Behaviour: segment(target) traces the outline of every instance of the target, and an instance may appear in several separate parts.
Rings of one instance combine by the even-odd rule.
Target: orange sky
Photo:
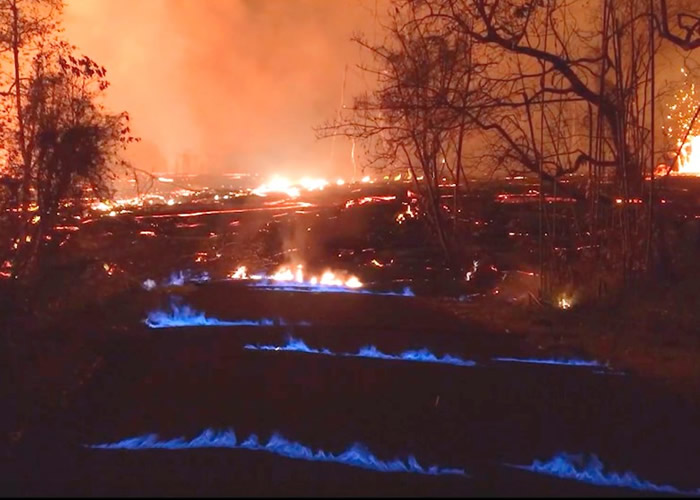
[[[372,35],[375,26],[374,17],[375,0],[66,0],[64,23],[67,38],[82,51],[106,67],[111,85],[107,102],[114,111],[128,110],[136,133],[144,139],[132,154],[138,167],[156,171],[167,169],[183,152],[198,155],[207,171],[251,171],[322,174],[329,172],[347,174],[351,173],[350,148],[344,140],[335,142],[335,164],[331,166],[331,140],[317,141],[312,128],[333,117],[340,102],[344,67],[349,66],[345,103],[363,86],[361,73],[353,65],[369,59],[349,39],[357,29]]]

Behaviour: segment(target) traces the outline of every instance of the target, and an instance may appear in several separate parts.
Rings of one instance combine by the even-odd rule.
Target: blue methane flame
[[[256,345],[248,344],[244,346],[245,349],[252,350],[277,351],[288,351],[301,352],[313,354],[321,354],[334,356],[336,354],[329,350],[324,348],[320,350],[308,347],[304,341],[300,339],[294,339],[293,337],[289,337],[286,345],[282,346],[264,345]]]
[[[595,367],[606,367],[608,366],[595,360],[569,359],[546,359],[524,358],[518,358],[500,357],[498,358],[493,358],[494,361],[505,362],[513,362],[537,364],[558,365],[576,366]]]
[[[345,354],[349,356],[375,358],[389,360],[398,360],[437,363],[449,364],[459,366],[473,366],[477,365],[474,361],[464,360],[458,357],[447,354],[443,356],[438,357],[430,352],[426,347],[419,350],[408,350],[396,355],[387,354],[379,351],[374,345],[361,347],[357,354]]]
[[[603,462],[595,455],[591,455],[589,459],[582,455],[575,455],[562,452],[545,462],[535,460],[531,466],[512,466],[523,470],[575,480],[599,486],[623,487],[638,490],[662,493],[691,494],[700,494],[700,488],[694,492],[683,492],[671,486],[665,485],[661,486],[638,478],[635,474],[628,472],[622,474],[615,472],[605,472]]]
[[[144,322],[149,328],[165,328],[195,326],[274,326],[274,321],[270,319],[225,321],[214,318],[207,318],[204,313],[196,311],[187,305],[181,305],[171,302],[171,311],[169,312],[159,310],[150,312],[147,318]]]
[[[450,364],[460,366],[476,366],[475,362],[448,355],[438,357],[431,353],[428,349],[412,350],[405,351],[397,355],[383,353],[374,346],[365,346],[359,349],[358,353],[335,353],[325,348],[319,349],[311,348],[302,340],[294,338],[290,336],[284,346],[264,345],[256,345],[248,344],[244,346],[245,349],[254,350],[285,351],[291,351],[335,356],[377,358],[375,359],[411,361]]]
[[[286,457],[311,461],[331,462],[383,472],[403,472],[432,475],[452,474],[457,475],[466,475],[463,469],[440,468],[436,466],[424,467],[419,464],[414,456],[410,455],[405,459],[381,460],[371,453],[367,447],[358,443],[352,445],[344,452],[336,454],[319,450],[315,452],[307,446],[291,441],[276,433],[272,435],[266,444],[260,443],[257,436],[253,434],[243,441],[239,443],[233,430],[218,430],[208,429],[189,441],[182,437],[166,440],[159,440],[158,435],[152,434],[127,439],[114,443],[88,445],[89,448],[102,449],[126,449],[131,450],[154,449],[168,449],[219,448],[244,449],[269,452]]]

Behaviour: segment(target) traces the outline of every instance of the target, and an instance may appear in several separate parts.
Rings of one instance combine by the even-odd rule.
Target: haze
[[[129,152],[135,166],[155,172],[182,170],[210,173],[236,171],[298,173],[347,175],[352,172],[350,145],[345,139],[317,141],[313,128],[335,115],[341,100],[345,66],[348,66],[344,102],[349,103],[353,94],[367,84],[356,65],[368,57],[349,39],[355,31],[375,33],[375,5],[382,14],[382,3],[372,0],[67,0],[65,15],[66,35],[78,48],[107,68],[111,85],[107,104],[115,111],[127,110],[131,114],[134,131],[143,140]]]

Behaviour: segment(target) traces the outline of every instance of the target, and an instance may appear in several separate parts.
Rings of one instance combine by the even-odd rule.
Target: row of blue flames
[[[285,345],[258,345],[248,344],[243,347],[249,350],[286,352],[299,352],[311,354],[348,357],[358,357],[379,359],[439,363],[460,366],[475,366],[476,362],[448,354],[437,356],[425,348],[414,350],[408,350],[398,354],[385,353],[371,345],[361,347],[357,353],[337,353],[325,348],[311,348],[302,340],[289,336]],[[156,329],[182,327],[221,326],[249,326],[260,327],[283,326],[311,326],[308,322],[289,323],[282,319],[272,319],[268,318],[256,319],[223,320],[209,317],[187,305],[172,301],[170,305],[170,311],[155,310],[148,314],[145,323],[148,327]],[[600,368],[607,368],[607,366],[595,360],[571,359],[544,359],[501,357],[496,357],[494,361],[576,366]]]
[[[209,448],[239,449],[266,452],[293,459],[335,463],[382,472],[397,472],[430,475],[447,475],[468,476],[464,469],[454,467],[422,466],[413,454],[405,458],[380,459],[365,445],[358,443],[351,444],[344,452],[336,453],[319,450],[314,451],[311,447],[290,440],[275,432],[265,443],[261,442],[257,435],[253,434],[239,441],[233,429],[208,429],[192,439],[181,438],[161,439],[157,434],[149,434],[125,439],[117,442],[91,445],[85,447],[102,450],[139,450],[154,449],[175,450]],[[606,471],[603,462],[595,455],[575,455],[562,452],[546,461],[535,460],[531,465],[503,465],[536,473],[602,486],[618,487],[660,493],[688,494],[695,495],[700,494],[700,489],[693,491],[683,491],[668,485],[660,485],[641,479],[632,472],[619,473],[612,471]]]

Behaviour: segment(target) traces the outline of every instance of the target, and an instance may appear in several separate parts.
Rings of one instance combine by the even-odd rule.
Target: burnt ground
[[[445,270],[436,251],[427,247],[417,224],[396,224],[393,217],[404,207],[403,188],[370,187],[360,192],[327,192],[306,200],[315,206],[274,204],[280,200],[232,200],[226,203],[169,208],[171,214],[145,212],[106,217],[84,224],[61,249],[71,258],[58,258],[55,279],[41,288],[43,312],[12,330],[15,348],[33,353],[32,362],[13,371],[8,383],[16,392],[4,416],[9,437],[0,485],[7,494],[110,494],[461,495],[465,494],[540,495],[624,494],[631,490],[601,488],[529,473],[504,466],[548,459],[558,452],[596,453],[612,471],[631,471],[652,483],[698,488],[698,404],[669,391],[663,384],[634,374],[602,374],[587,368],[492,362],[492,357],[598,357],[626,369],[616,359],[574,342],[541,342],[508,333],[506,304],[479,302],[488,313],[471,315],[435,299],[439,295],[461,305],[464,297],[491,290],[502,278],[488,271],[468,284],[460,277],[463,270]],[[274,431],[316,449],[339,453],[358,440],[383,459],[415,455],[421,464],[465,468],[470,478],[374,472],[341,465],[297,460],[246,450],[110,451],[85,449],[84,444],[108,442],[154,432],[166,437],[193,437],[210,427],[234,429],[239,437],[255,432],[264,440]],[[313,271],[328,267],[358,274],[370,289],[395,290],[410,285],[418,297],[269,292],[219,280],[242,264],[266,270],[301,260]],[[252,352],[241,348],[248,343],[283,343],[289,333],[313,346],[351,352],[368,343],[391,353],[423,347],[477,361],[478,367],[466,367],[358,358],[337,358],[300,353]],[[151,331],[141,322],[150,310],[166,307],[173,296],[218,319],[282,318],[288,322],[309,321],[308,326],[174,328]],[[145,291],[140,284],[148,277],[160,282],[175,271],[208,272],[214,281]],[[344,209],[345,200],[393,192],[398,198]],[[26,347],[21,340],[32,330],[33,345]]]

